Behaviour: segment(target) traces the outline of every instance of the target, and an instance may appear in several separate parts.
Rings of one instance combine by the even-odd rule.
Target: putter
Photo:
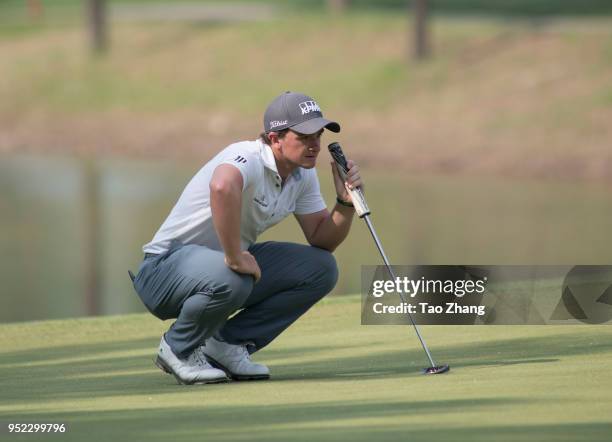
[[[350,194],[358,216],[364,220],[370,232],[381,255],[387,269],[394,281],[396,277],[384,251],[381,243],[375,231],[369,216],[371,212],[368,207],[361,188],[358,187],[354,189],[347,189]],[[423,370],[423,374],[440,374],[450,371],[449,365],[436,365],[426,344],[410,312],[406,312],[409,318],[423,349],[424,350],[431,365]],[[347,176],[348,168],[346,158],[339,143],[335,142],[328,145],[329,151],[336,164],[341,177],[345,182]],[[407,303],[404,294],[399,291],[399,295],[403,303]]]

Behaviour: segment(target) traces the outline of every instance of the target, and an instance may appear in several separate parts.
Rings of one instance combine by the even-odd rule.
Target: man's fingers
[[[261,277],[261,270],[254,256],[247,251],[243,251],[237,261],[229,262],[227,255],[225,258],[225,263],[234,271],[238,273],[244,274],[248,274],[253,276],[256,283]]]
[[[358,166],[351,160],[348,160],[347,163],[348,168],[347,177],[346,181],[349,189],[353,189],[362,185],[361,179]]]
[[[249,259],[250,272],[253,276],[256,283],[261,277],[261,270],[254,256],[249,252],[244,253],[249,255],[247,255]]]
[[[363,183],[361,179],[359,168],[351,159],[347,161],[348,170],[346,176],[346,181],[343,181],[338,171],[336,163],[333,161],[331,161],[332,169],[334,177],[336,180],[336,188],[339,195],[341,191],[339,186],[341,182],[343,187],[347,190],[352,190],[363,187]]]
[[[362,181],[357,169],[353,174],[348,177],[347,178],[347,183],[350,187],[351,189],[362,186]]]

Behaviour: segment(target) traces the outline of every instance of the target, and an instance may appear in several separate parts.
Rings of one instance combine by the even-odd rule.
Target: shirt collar
[[[257,141],[260,143],[260,149],[261,157],[263,161],[265,167],[278,174],[275,158],[272,150],[270,146],[264,143],[260,140]],[[298,167],[290,174],[296,181],[300,180],[302,176],[301,172],[302,168]]]
[[[278,172],[274,155],[270,146],[264,143],[260,140],[257,141],[260,143],[260,149],[261,157],[263,161],[265,167],[271,170],[276,173]]]

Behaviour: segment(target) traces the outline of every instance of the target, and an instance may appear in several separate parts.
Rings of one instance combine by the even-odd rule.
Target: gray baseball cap
[[[301,134],[313,134],[317,132],[322,128],[326,128],[333,132],[340,132],[340,125],[336,122],[324,119],[320,108],[314,99],[306,95],[299,93],[287,91],[274,99],[267,108],[264,115],[264,129],[266,133],[273,131],[278,131],[289,128]]]

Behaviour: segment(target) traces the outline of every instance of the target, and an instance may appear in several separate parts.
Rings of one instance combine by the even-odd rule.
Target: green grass
[[[437,112],[428,108],[440,102],[440,96],[453,97],[448,103],[461,104],[462,108],[453,114],[478,111],[473,97],[485,91],[484,100],[504,101],[515,94],[494,92],[514,88],[521,95],[529,85],[515,75],[505,80],[506,73],[532,66],[533,72],[523,77],[545,85],[543,93],[551,96],[537,102],[552,109],[521,109],[513,106],[500,109],[489,127],[496,133],[500,125],[519,131],[533,122],[535,112],[542,126],[567,126],[567,120],[583,122],[593,107],[601,104],[592,99],[610,86],[608,72],[609,32],[602,28],[599,36],[579,32],[571,42],[563,39],[574,31],[562,31],[549,47],[535,53],[528,41],[534,35],[528,21],[504,22],[492,20],[465,21],[442,18],[433,22],[435,57],[425,64],[409,60],[405,16],[397,13],[367,13],[363,11],[338,17],[318,13],[294,14],[264,22],[233,24],[205,23],[113,24],[110,34],[111,50],[104,58],[92,59],[87,52],[87,40],[80,27],[44,27],[45,34],[28,34],[18,24],[0,31],[7,41],[1,50],[0,74],[5,80],[0,112],[16,115],[32,112],[71,115],[95,112],[171,113],[206,110],[239,113],[258,120],[262,105],[281,90],[300,90],[325,99],[323,104],[328,111],[353,115],[358,112],[403,112],[418,109],[421,114]],[[559,84],[577,83],[577,87],[557,98]],[[529,108],[534,101],[529,93],[522,107]],[[558,115],[557,109],[573,108],[569,114]],[[469,79],[463,78],[463,72],[472,72]],[[485,87],[498,82],[504,86]],[[577,56],[581,62],[570,63]]]
[[[0,325],[3,343],[0,353],[0,421],[67,422],[69,429],[61,440],[255,440],[278,441],[349,440],[467,440],[472,441],[569,440],[608,440],[612,425],[610,417],[612,379],[606,369],[612,362],[612,326],[470,327],[424,327],[424,333],[438,359],[453,365],[449,375],[424,377],[417,372],[424,364],[424,356],[410,328],[398,326],[359,326],[359,297],[349,297],[321,303],[254,359],[270,364],[273,376],[271,381],[183,387],[153,366],[152,356],[165,325],[147,315],[137,315]]]
[[[482,90],[494,91],[512,87],[517,77],[502,81],[506,72],[533,67],[532,78],[550,86],[544,93],[556,94],[557,85],[569,81],[585,84],[595,95],[608,85],[608,31],[601,30],[601,36],[582,33],[569,42],[558,37],[545,54],[528,50],[532,45],[524,46],[534,32],[526,21],[509,23],[487,20],[461,21],[443,18],[435,21],[433,27],[435,57],[425,64],[409,60],[405,16],[397,14],[361,13],[339,17],[317,14],[295,14],[265,22],[234,24],[117,24],[110,27],[111,50],[104,58],[94,59],[88,56],[86,36],[80,27],[47,27],[44,34],[28,34],[20,26],[0,31],[7,41],[1,50],[0,74],[5,80],[0,112],[19,114],[33,111],[74,115],[90,112],[132,111],[138,113],[172,113],[186,110],[236,112],[258,118],[262,105],[281,90],[301,90],[325,98],[324,103],[329,112],[340,110],[348,114],[424,108],[417,103],[423,99],[428,107],[439,101],[440,94],[458,94],[451,103],[462,103],[471,113],[475,94]],[[576,90],[559,103],[549,100],[553,108],[572,106],[580,116],[589,113],[593,103],[588,101],[580,107],[575,101]],[[508,119],[524,126],[523,118],[531,122],[534,115],[511,108]],[[498,81],[504,86],[487,89],[479,88]],[[467,81],[461,76],[467,69],[474,72]],[[506,123],[503,112],[499,112],[501,125]],[[579,63],[568,63],[575,57],[582,57]],[[527,87],[522,83],[514,87],[523,90]],[[537,115],[549,115],[538,108]],[[515,57],[505,52],[517,51]],[[498,100],[508,99],[504,93]],[[308,28],[308,32],[293,31]]]
[[[308,90],[311,94],[326,97],[328,103],[341,103],[345,109],[358,108],[368,103],[370,109],[387,108],[415,86],[411,79],[421,71],[411,69],[404,61],[399,38],[403,38],[404,19],[387,16],[358,14],[340,21],[319,15],[295,16],[270,22],[235,25],[201,24],[123,25],[112,26],[110,54],[102,59],[92,60],[86,53],[86,41],[79,28],[49,28],[46,37],[33,34],[11,44],[5,52],[7,63],[0,67],[0,71],[14,86],[6,91],[7,97],[0,109],[52,109],[73,114],[92,110],[103,111],[126,109],[138,112],[167,112],[203,108],[248,112],[259,116],[261,105],[282,90]],[[378,50],[373,52],[367,47],[375,35]],[[309,28],[309,33],[292,32],[298,28]],[[286,51],[287,47],[300,48],[300,51]]]

